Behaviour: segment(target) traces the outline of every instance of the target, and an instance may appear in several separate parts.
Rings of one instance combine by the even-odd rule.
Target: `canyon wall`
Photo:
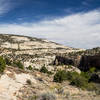
[[[92,67],[96,67],[94,68],[100,69],[100,55],[95,55],[91,56],[89,55],[75,56],[70,57],[68,56],[61,55],[57,55],[53,64],[56,65],[72,65],[76,67],[77,67],[83,71],[87,71]]]

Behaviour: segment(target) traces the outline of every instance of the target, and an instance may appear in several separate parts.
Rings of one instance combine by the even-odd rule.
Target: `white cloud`
[[[15,34],[27,35],[35,37],[47,38],[47,39],[55,41],[59,43],[73,47],[80,48],[89,48],[97,46],[100,46],[100,9],[85,13],[79,13],[68,16],[64,16],[66,17],[50,20],[44,20],[37,23],[32,23],[14,24],[0,24],[0,33],[4,33]]]
[[[11,7],[10,4],[11,3],[10,0],[0,0],[0,15],[1,15],[9,11]]]
[[[0,0],[0,16],[1,16],[6,13],[17,7],[19,5],[23,3],[23,0],[16,0],[18,1],[14,0]]]

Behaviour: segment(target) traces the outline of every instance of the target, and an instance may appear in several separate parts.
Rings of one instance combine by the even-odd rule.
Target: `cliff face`
[[[56,56],[56,57],[53,64],[56,65],[74,65],[74,59],[68,57],[60,56]]]
[[[84,71],[90,70],[88,69],[92,67],[97,67],[95,68],[100,69],[100,55],[96,55],[92,56],[82,56],[82,59],[81,57],[79,68]]]
[[[100,55],[95,55],[91,56],[89,55],[75,56],[70,57],[68,56],[59,56],[61,55],[57,56],[56,57],[54,61],[54,65],[72,65],[77,67],[83,71],[88,71],[91,67],[95,67],[96,69],[100,69]]]

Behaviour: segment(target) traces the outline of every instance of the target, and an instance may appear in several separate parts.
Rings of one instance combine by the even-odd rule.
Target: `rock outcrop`
[[[72,65],[79,68],[80,70],[84,71],[88,71],[91,67],[95,67],[95,68],[100,70],[100,55],[92,55],[94,56],[86,55],[77,56],[73,56],[69,57],[71,56],[61,55],[57,55],[59,56],[56,56],[53,64],[56,65]]]
[[[100,69],[100,55],[88,56],[84,55],[86,56],[82,56],[80,62],[79,68],[84,71],[88,71],[91,67],[95,67],[96,69]]]

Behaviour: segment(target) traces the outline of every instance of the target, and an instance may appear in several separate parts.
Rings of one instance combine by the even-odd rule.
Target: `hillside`
[[[37,68],[39,68],[45,64],[45,65],[49,65],[55,58],[56,54],[65,54],[71,52],[83,51],[81,50],[83,49],[76,49],[64,46],[47,40],[35,38],[23,36],[13,35],[5,35],[1,34],[0,37],[0,55],[6,56],[13,60],[17,60],[17,59],[21,60],[24,64],[25,68],[26,67],[30,66],[28,65],[37,66]]]

